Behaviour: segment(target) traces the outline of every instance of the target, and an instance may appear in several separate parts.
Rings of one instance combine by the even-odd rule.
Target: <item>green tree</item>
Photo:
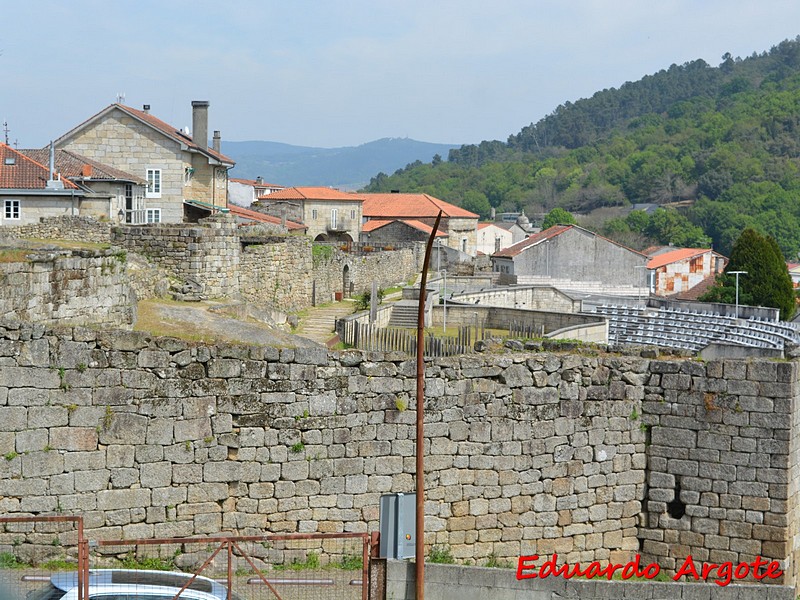
[[[747,228],[742,233],[732,248],[730,260],[723,274],[718,279],[718,284],[701,297],[700,301],[723,302],[733,303],[735,296],[735,276],[729,273],[736,271],[747,272],[739,277],[739,303],[744,304],[779,308],[781,320],[789,320],[795,312],[795,297],[792,282],[778,244],[771,236],[763,235],[751,228]]]
[[[542,228],[543,230],[558,224],[566,225],[575,224],[577,223],[575,219],[571,213],[559,207],[556,207],[547,214],[542,223]]]

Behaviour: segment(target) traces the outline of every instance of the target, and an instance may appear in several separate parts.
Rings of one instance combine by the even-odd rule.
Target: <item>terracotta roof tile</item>
[[[261,212],[252,210],[233,204],[227,204],[231,214],[245,219],[279,225],[282,223],[281,219]],[[286,222],[286,226],[289,231],[307,230],[306,226],[287,220]]]
[[[58,149],[55,153],[55,163],[56,171],[64,177],[73,178],[84,178],[95,180],[113,180],[137,183],[141,185],[146,185],[146,181],[142,178],[109,166],[70,151]],[[49,165],[49,149],[21,149],[21,153],[43,165]],[[83,170],[86,165],[91,166],[91,174],[87,176]]]
[[[235,164],[234,160],[214,150],[206,145],[207,141],[201,145],[195,142],[190,136],[186,135],[183,131],[168,124],[149,113],[120,104],[115,104],[114,106],[148,124],[152,127],[160,131],[169,137],[186,145],[191,148],[201,151],[223,162]]]
[[[457,206],[423,193],[369,193],[364,195],[363,213],[365,217],[378,218],[394,218],[398,219],[407,218],[436,218],[440,209],[444,217],[453,218],[478,218],[478,215]]]
[[[40,190],[45,189],[49,178],[49,168],[33,159],[5,144],[0,144],[0,188],[4,189],[33,190]],[[67,179],[61,179],[65,189],[81,189],[77,185]],[[14,164],[5,164],[11,160]]]
[[[369,232],[374,231],[389,224],[397,222],[402,223],[408,226],[421,231],[429,235],[433,230],[432,226],[426,224],[420,221],[411,219],[371,219],[364,223],[361,228],[362,232]],[[437,231],[435,237],[447,237],[448,233],[441,231]]]
[[[364,197],[363,195],[345,192],[326,187],[290,187],[259,197],[259,200],[329,200],[362,201]]]
[[[684,248],[680,248],[657,255],[649,260],[647,264],[647,269],[655,269],[672,263],[677,262],[698,256],[707,253],[714,252],[710,249]]]

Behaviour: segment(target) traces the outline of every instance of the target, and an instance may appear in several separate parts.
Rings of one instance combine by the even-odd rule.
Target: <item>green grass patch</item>
[[[438,564],[455,564],[455,559],[452,554],[451,550],[449,546],[433,546],[430,551],[427,562]]]
[[[30,565],[20,561],[13,553],[9,552],[0,552],[0,569],[17,569],[26,568],[30,566]]]
[[[160,557],[136,557],[133,553],[129,553],[121,562],[123,568],[139,570],[158,570],[165,571],[174,570],[175,566],[172,559],[164,559]]]

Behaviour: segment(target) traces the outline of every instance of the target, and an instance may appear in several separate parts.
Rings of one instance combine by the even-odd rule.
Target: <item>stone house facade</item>
[[[393,220],[371,219],[362,225],[361,241],[368,244],[372,243],[386,245],[397,243],[420,242],[426,243],[433,228],[421,221],[408,219],[404,220]],[[437,231],[435,238],[437,244],[447,245],[448,233]]]
[[[254,208],[271,215],[304,224],[307,228],[307,234],[315,241],[337,241],[345,242],[358,241],[361,230],[363,195],[355,194],[324,187],[290,187],[260,197]]]
[[[476,252],[478,215],[469,211],[426,194],[414,193],[364,193],[364,220],[414,220],[423,223],[429,227],[433,227],[438,213],[442,211],[442,218],[438,230],[447,233],[446,244],[449,247],[474,257]]]
[[[208,215],[227,206],[227,171],[234,166],[234,161],[220,153],[220,132],[214,131],[213,149],[208,147],[208,101],[193,101],[192,105],[193,121],[193,135],[172,126],[150,114],[149,104],[139,110],[119,104],[112,104],[68,132],[55,141],[56,147],[65,149],[142,178],[147,184],[144,198],[138,203],[134,197],[126,201],[124,222],[133,224],[159,222],[176,223]]]
[[[144,197],[147,182],[142,178],[65,150],[53,151],[53,165],[58,175],[69,180],[84,189],[85,194],[80,200],[77,208],[80,215],[113,222],[121,222],[125,217],[125,207],[127,202],[140,203]],[[46,149],[20,150],[26,156],[42,165],[48,165],[50,158],[50,151]]]

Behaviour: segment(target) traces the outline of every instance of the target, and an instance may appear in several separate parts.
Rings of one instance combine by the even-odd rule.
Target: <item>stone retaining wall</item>
[[[372,531],[377,529],[380,494],[414,491],[415,361],[403,355],[237,346],[203,346],[131,332],[97,332],[78,327],[60,333],[27,327],[0,332],[0,475],[2,482],[0,513],[83,513],[90,536],[125,538],[184,536],[219,532]],[[515,559],[521,554],[558,555],[566,562],[625,561],[637,552],[668,569],[686,552],[716,560],[749,560],[756,555],[783,561],[789,585],[797,580],[791,540],[797,524],[797,428],[794,415],[798,370],[794,362],[662,360],[609,354],[512,353],[439,359],[428,363],[426,374],[426,543],[448,546],[458,560]],[[679,480],[685,512],[681,518],[666,517]]]
[[[99,221],[91,217],[65,216],[43,218],[37,223],[20,226],[3,226],[0,230],[0,237],[15,239],[22,238],[53,239],[84,242],[110,243],[112,223]]]
[[[127,274],[125,252],[111,250],[95,251],[65,251],[32,251],[23,262],[0,263],[0,319],[11,321],[29,321],[44,325],[62,324],[66,325],[91,324],[110,327],[128,326],[134,324],[136,311],[135,299]]]

